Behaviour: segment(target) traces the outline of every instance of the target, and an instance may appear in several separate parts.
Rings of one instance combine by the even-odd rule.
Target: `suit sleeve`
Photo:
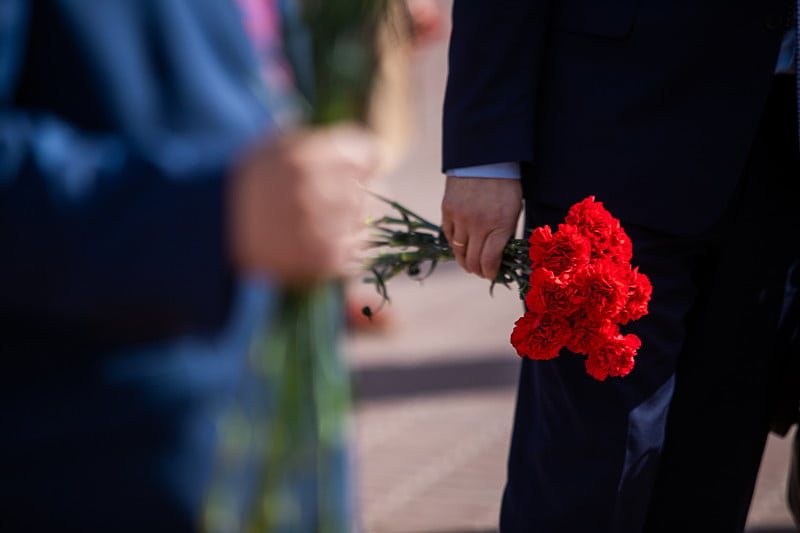
[[[548,8],[547,0],[454,0],[453,6],[447,82],[443,118],[443,169],[473,166],[510,161],[532,161],[534,135],[533,130],[537,77],[543,53]]]
[[[83,132],[70,122],[46,111],[16,108],[12,95],[22,67],[28,2],[11,2],[0,7],[0,330],[5,338],[56,339],[104,349],[179,334],[200,331],[218,326],[226,315],[232,278],[226,257],[223,233],[223,182],[226,169],[220,164],[179,164],[138,152],[120,136]]]

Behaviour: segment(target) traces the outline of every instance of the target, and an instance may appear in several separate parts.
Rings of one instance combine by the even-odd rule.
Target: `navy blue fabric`
[[[632,374],[599,382],[586,374],[583,358],[566,352],[553,361],[522,361],[514,426],[500,520],[501,533],[644,533],[691,531],[742,533],[770,421],[771,390],[779,368],[772,356],[786,269],[800,254],[800,215],[794,202],[800,192],[796,126],[795,77],[773,73],[790,5],[782,1],[670,2],[642,0],[507,1],[455,0],[444,122],[443,169],[505,161],[522,161],[527,228],[560,223],[570,205],[592,194],[622,221],[634,244],[634,263],[651,278],[654,288],[648,316],[622,329],[639,335],[643,342]]]
[[[262,103],[257,65],[234,4],[218,0],[50,0],[46,1],[8,0],[0,5],[0,351],[3,370],[0,374],[0,528],[4,531],[191,531],[197,526],[215,452],[219,412],[250,394],[245,359],[254,330],[267,320],[273,292],[267,280],[237,281],[228,262],[224,234],[224,181],[233,157],[248,143],[274,126]]]
[[[700,233],[715,223],[731,198],[744,166],[769,89],[784,32],[789,3],[782,0],[716,0],[702,3],[637,0],[571,0],[567,1],[531,0],[455,0],[443,123],[443,169],[519,160],[532,172],[528,198],[547,205],[566,208],[591,193],[604,200],[611,210],[627,220],[668,232]]]
[[[100,6],[76,0],[30,3],[15,0],[6,25],[16,30],[2,36],[2,55],[16,58],[2,74],[2,153],[0,160],[0,239],[7,259],[0,264],[0,277],[3,281],[0,315],[19,332],[49,323],[62,330],[63,343],[98,343],[100,348],[221,325],[232,289],[222,232],[222,183],[231,154],[268,123],[256,95],[257,75],[235,8],[226,2],[114,2]]]
[[[785,112],[793,105],[794,78],[787,77],[777,84],[761,130],[752,149],[742,183],[731,206],[717,225],[700,235],[676,236],[622,221],[634,245],[634,264],[650,277],[654,289],[648,315],[622,329],[643,339],[634,370],[627,377],[598,382],[585,373],[583,357],[566,352],[554,361],[523,360],[501,520],[501,532],[556,532],[589,531],[622,533],[692,531],[742,532],[771,419],[770,404],[780,361],[772,358],[775,327],[781,310],[784,275],[788,266],[800,255],[800,217],[793,200],[800,191],[793,117]],[[529,207],[528,225],[555,225],[567,214],[561,209],[535,204]]]
[[[199,531],[211,487],[225,491],[228,512],[236,517],[250,507],[255,474],[260,472],[255,440],[220,466],[220,444],[227,419],[233,412],[243,424],[269,416],[270,394],[249,372],[248,355],[253,332],[267,321],[272,307],[268,289],[255,282],[238,290],[230,317],[217,334],[186,336],[104,354],[91,364],[62,365],[61,371],[18,376],[14,385],[0,392],[0,421],[5,429],[0,448],[0,530],[12,532],[62,531],[69,532],[190,532]]]

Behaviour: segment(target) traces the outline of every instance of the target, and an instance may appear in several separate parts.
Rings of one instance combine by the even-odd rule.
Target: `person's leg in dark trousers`
[[[740,192],[719,232],[718,243],[706,267],[697,272],[701,296],[686,321],[689,332],[685,348],[679,359],[675,390],[668,419],[665,445],[645,532],[741,532],[744,528],[770,424],[769,396],[774,377],[773,346],[787,268],[800,253],[800,187],[794,77],[784,76],[776,80],[758,135],[754,143]]]
[[[501,518],[501,532],[550,533],[583,531],[629,533],[660,531],[741,531],[767,432],[765,402],[769,367],[766,361],[773,312],[763,288],[773,279],[781,261],[772,261],[782,236],[788,237],[791,199],[785,183],[785,162],[771,160],[796,135],[782,130],[773,136],[789,135],[778,147],[766,132],[776,132],[781,118],[770,115],[755,147],[745,182],[751,182],[725,219],[711,232],[693,237],[669,236],[622,222],[634,244],[633,262],[654,284],[649,315],[623,329],[639,335],[643,343],[632,374],[599,382],[585,374],[584,357],[566,353],[551,361],[523,361]],[[562,222],[565,211],[528,203],[527,228]],[[674,397],[668,424],[667,409]],[[655,498],[648,508],[655,484]],[[795,116],[783,109],[790,121]],[[658,469],[663,448],[664,461]]]
[[[585,371],[585,357],[564,351],[557,359],[543,361],[523,360],[508,467],[508,478],[501,511],[501,533],[640,532],[663,440],[667,406],[671,396],[675,361],[685,338],[683,320],[695,296],[694,282],[690,275],[702,247],[692,239],[672,237],[638,228],[622,222],[634,245],[633,264],[650,277],[654,289],[648,315],[623,328],[623,333],[636,333],[642,340],[635,368],[628,376],[597,381]],[[564,212],[536,205],[531,209],[533,225],[555,224],[563,220]]]

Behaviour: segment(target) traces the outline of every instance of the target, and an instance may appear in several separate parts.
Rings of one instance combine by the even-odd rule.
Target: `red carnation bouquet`
[[[586,357],[586,371],[601,382],[608,377],[623,377],[631,372],[641,341],[635,334],[621,334],[620,327],[647,314],[652,287],[647,276],[631,265],[632,243],[620,223],[592,195],[571,207],[563,223],[554,231],[548,226],[535,228],[527,240],[511,239],[505,247],[500,272],[492,284],[516,285],[527,310],[515,323],[510,339],[519,356],[545,360],[557,357],[563,348]],[[400,213],[400,217],[386,217],[370,222],[377,238],[368,243],[368,248],[379,248],[381,253],[369,260],[368,267],[373,275],[364,281],[373,283],[385,302],[389,300],[385,282],[402,271],[417,279],[427,278],[439,262],[454,260],[453,253],[440,228],[399,204],[378,196]],[[363,311],[369,317],[373,312],[366,307]]]
[[[537,359],[551,359],[559,355],[562,348],[586,356],[586,371],[595,378],[602,381],[609,376],[625,376],[633,369],[635,356],[641,343],[637,335],[620,333],[619,327],[646,314],[652,290],[649,279],[630,264],[632,253],[631,241],[619,222],[591,195],[572,207],[564,221],[554,233],[549,226],[538,227],[530,234],[528,253],[531,264],[528,290],[524,297],[527,309],[515,324],[511,337],[511,343],[519,355]]]

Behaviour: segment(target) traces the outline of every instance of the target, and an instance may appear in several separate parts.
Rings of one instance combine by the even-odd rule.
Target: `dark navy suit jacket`
[[[4,531],[189,531],[196,525],[214,452],[216,414],[239,393],[253,329],[264,320],[272,298],[267,281],[237,282],[227,260],[223,228],[224,180],[233,156],[257,135],[272,128],[269,112],[262,104],[257,66],[234,5],[225,0],[4,0],[0,5],[0,354],[3,368],[0,379],[0,528]]]
[[[789,11],[789,3],[782,0],[713,0],[709,1],[595,0],[455,0],[444,119],[443,169],[508,161],[523,161],[527,199],[564,208],[592,193],[623,221],[670,232],[689,233],[703,231],[718,218],[731,196],[742,171],[766,101]]]

